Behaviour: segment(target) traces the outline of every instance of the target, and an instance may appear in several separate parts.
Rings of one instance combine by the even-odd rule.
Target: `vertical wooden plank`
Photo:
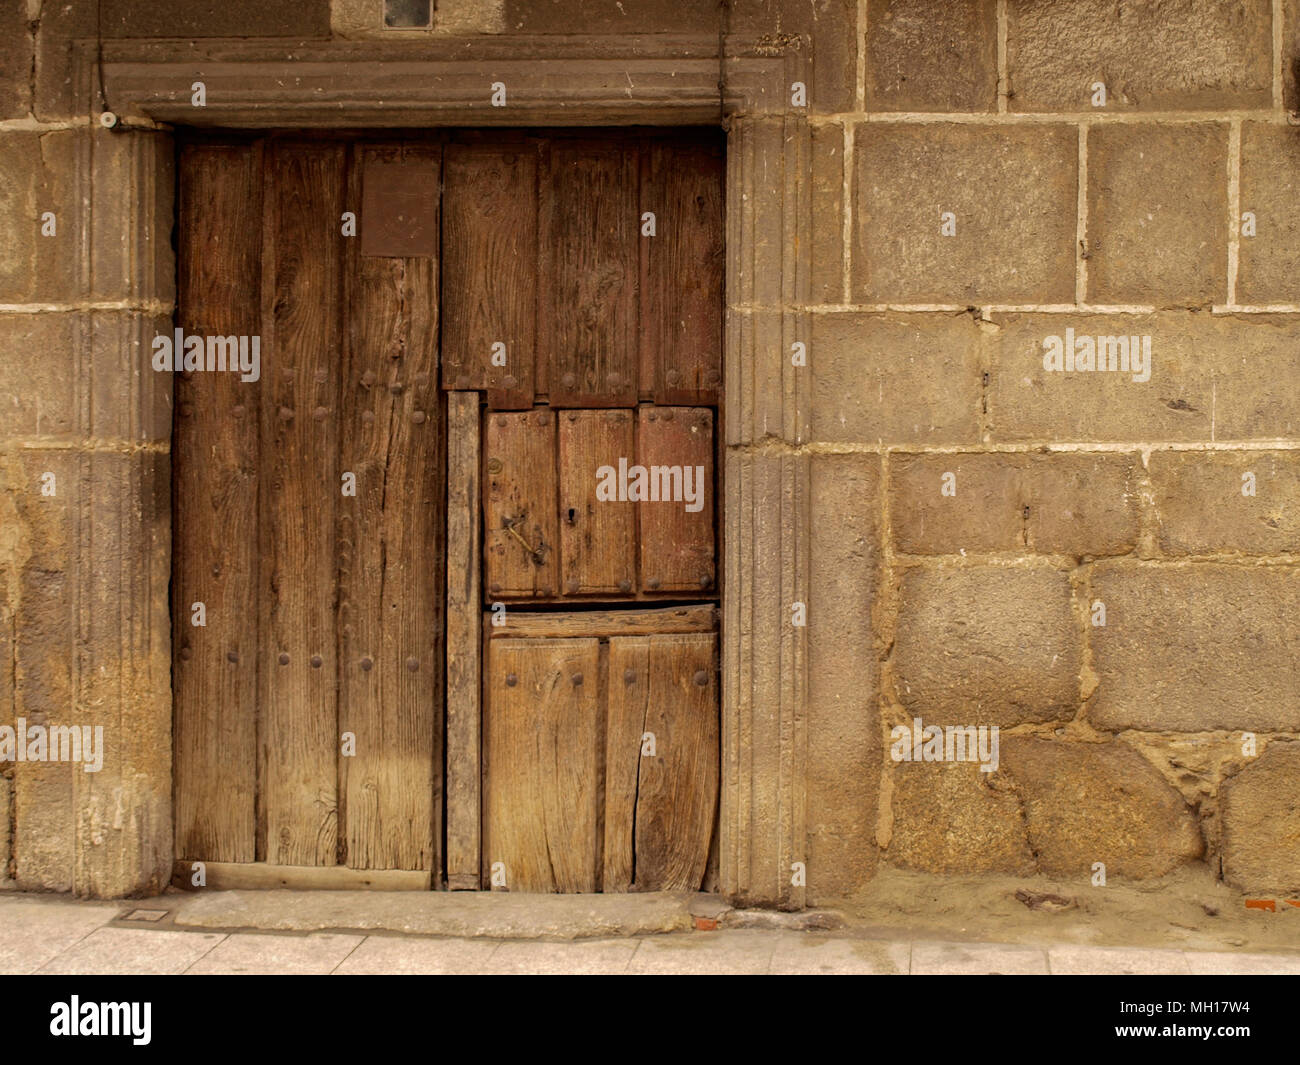
[[[633,502],[618,499],[617,483],[620,460],[625,468],[635,463],[633,414],[625,410],[565,411],[559,414],[559,519],[562,595],[577,595],[593,593],[632,594],[636,588],[636,517]]]
[[[485,416],[484,530],[486,581],[491,596],[552,596],[557,588],[556,527],[555,414],[541,409],[524,413],[490,413]]]
[[[637,396],[636,297],[639,227],[636,205],[636,153],[627,142],[597,143],[556,140],[551,144],[549,189],[546,196],[542,236],[549,261],[541,279],[547,294],[543,301],[542,348],[549,361],[548,378],[550,404],[563,407],[633,406]]]
[[[446,864],[448,888],[471,890],[480,887],[480,724],[481,678],[480,504],[479,485],[480,444],[479,397],[476,392],[450,392],[447,398],[447,643]]]
[[[537,397],[547,397],[551,394],[552,340],[554,331],[552,302],[555,297],[551,280],[554,262],[549,236],[555,212],[555,199],[551,138],[542,138],[538,144],[537,162],[538,172],[536,253],[533,265],[537,280],[535,287],[536,354],[534,368],[534,389]]]
[[[533,405],[536,336],[537,152],[531,145],[449,144],[446,149],[443,200],[444,319],[445,323],[443,388],[461,390],[487,390],[490,409],[527,409]]]
[[[338,464],[340,219],[344,181],[344,149],[334,144],[278,142],[268,147],[263,290],[264,366],[261,455],[261,596],[259,622],[268,659],[260,677],[259,751],[262,857],[272,864],[325,865],[336,864],[338,727],[335,613],[335,514],[340,491]]]
[[[644,729],[653,736],[655,755],[641,757],[635,819],[635,884],[638,890],[699,890],[705,874],[717,813],[719,770],[719,695],[716,633],[649,636],[647,712]]]
[[[634,836],[642,741],[649,706],[650,686],[649,653],[652,638],[644,636],[610,638],[609,642],[604,823],[603,892],[629,892],[634,878]]]
[[[642,382],[643,388],[652,385],[658,404],[710,405],[716,403],[721,377],[722,317],[725,256],[723,235],[724,161],[721,147],[708,144],[655,141],[646,144],[645,179],[641,188],[641,212],[655,213],[656,236],[641,239],[640,341],[643,377],[648,369],[654,376]]]
[[[351,868],[432,870],[441,826],[434,804],[441,781],[437,713],[440,702],[442,449],[437,378],[437,260],[430,258],[369,257],[349,255],[348,341],[340,412],[342,473],[355,476],[355,496],[340,494],[339,729],[355,736],[355,754],[338,758],[343,804],[340,819],[347,863]],[[358,150],[362,170],[375,163],[422,175],[424,184],[438,185],[438,157],[392,146]]]
[[[256,615],[248,609],[257,600],[258,486],[259,447],[256,429],[262,383],[241,381],[239,373],[218,372],[176,375],[176,426],[173,456],[173,639],[175,844],[177,857],[227,862],[255,861],[256,727],[259,630]],[[259,336],[262,183],[260,150],[252,145],[187,146],[181,157],[179,210],[178,323],[188,337]],[[205,626],[192,625],[194,603],[203,603]]]
[[[484,880],[489,881],[495,863],[501,863],[508,890],[540,892],[591,892],[598,889],[601,864],[600,815],[602,734],[598,639],[502,639],[488,642],[488,692],[484,725]]]
[[[646,472],[647,489],[637,505],[640,533],[641,587],[648,592],[689,591],[697,594],[711,590],[715,581],[713,447],[713,413],[704,408],[642,407],[638,413],[638,463]]]

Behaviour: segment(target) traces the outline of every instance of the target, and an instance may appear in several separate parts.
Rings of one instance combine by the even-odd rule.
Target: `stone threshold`
[[[174,930],[254,930],[292,932],[343,931],[493,939],[539,939],[568,940],[625,937],[726,928],[761,928],[787,930],[826,930],[841,927],[843,920],[832,911],[808,910],[795,913],[734,909],[716,895],[691,893],[557,895],[493,892],[302,891],[274,889],[209,891],[193,893],[172,892],[150,899],[131,900],[123,909],[123,919],[134,911],[169,911],[163,923]]]

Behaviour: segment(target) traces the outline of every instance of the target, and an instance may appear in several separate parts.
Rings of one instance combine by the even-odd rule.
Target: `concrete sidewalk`
[[[769,974],[1300,974],[1300,952],[1253,953],[1061,944],[1035,945],[882,937],[846,929],[823,931],[771,927],[668,931],[583,939],[517,938],[494,935],[454,936],[378,931],[209,930],[198,924],[182,924],[188,900],[170,895],[141,902],[76,901],[61,896],[0,894],[0,973],[17,974]]]

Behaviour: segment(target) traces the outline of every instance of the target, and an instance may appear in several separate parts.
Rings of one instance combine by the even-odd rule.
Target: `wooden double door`
[[[190,886],[198,862],[224,884],[292,883],[574,891],[707,886],[716,815],[718,771],[716,448],[721,336],[721,149],[709,136],[587,132],[454,134],[394,140],[280,135],[185,142],[179,156],[178,314],[163,371],[175,373],[173,463],[174,780],[177,883]],[[596,492],[600,467],[636,466],[704,470],[699,509],[668,498],[646,506]]]

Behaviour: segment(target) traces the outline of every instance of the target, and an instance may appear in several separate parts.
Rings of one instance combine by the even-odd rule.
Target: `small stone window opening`
[[[384,0],[384,24],[386,28],[425,28],[430,25],[433,0]]]

